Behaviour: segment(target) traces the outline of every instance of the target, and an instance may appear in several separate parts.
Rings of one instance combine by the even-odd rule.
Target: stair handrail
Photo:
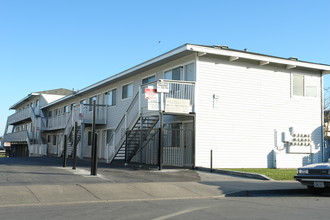
[[[62,154],[64,149],[63,150],[64,135],[68,134],[68,131],[70,131],[72,127],[72,123],[69,123],[69,122],[72,118],[72,111],[71,111],[69,116],[66,122],[64,130],[62,136],[60,136],[60,138],[57,144],[57,149],[59,149],[58,153],[57,151],[59,158]]]
[[[137,116],[129,126],[127,123],[127,118],[136,103],[138,103],[137,101],[139,97],[139,90],[134,97],[132,101],[125,112],[125,113],[118,124],[115,130],[112,134],[107,144],[106,145],[108,154],[107,158],[107,162],[110,163],[115,157],[120,148],[123,143],[125,135],[125,133],[124,131],[122,135],[121,133],[119,140],[117,142],[116,138],[116,134],[118,134],[123,125],[124,122],[126,124],[124,125],[125,131],[134,124],[134,120],[135,122],[139,116],[139,114],[137,114]],[[109,155],[109,148],[112,142],[113,140],[114,142],[113,144],[114,146],[113,152]]]
[[[159,133],[159,129],[151,128],[153,129],[145,129],[141,131],[147,131],[146,133],[148,134],[145,139],[141,147],[139,147],[135,153],[134,154],[134,155],[133,155],[128,158],[128,162],[129,161],[134,158],[134,156],[139,153],[139,152],[145,148],[152,138],[153,138]],[[152,131],[156,130],[155,131],[157,132],[152,133]]]
[[[157,119],[150,128],[144,129],[143,128],[141,129],[133,130],[136,131],[146,131],[147,136],[145,138],[143,141],[145,141],[148,137],[151,132],[154,128],[158,122],[159,121],[159,117],[157,117]],[[143,119],[141,116],[141,123],[144,124],[144,121],[148,119],[147,118]],[[132,131],[131,129],[129,132],[128,130],[128,135],[130,135]],[[139,134],[135,134],[134,136],[138,135]],[[127,133],[126,134],[127,136]]]

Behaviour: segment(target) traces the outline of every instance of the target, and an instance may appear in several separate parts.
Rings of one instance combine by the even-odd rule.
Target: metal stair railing
[[[57,153],[59,158],[62,154],[64,149],[63,143],[64,145],[64,136],[69,134],[70,133],[73,126],[71,122],[70,124],[70,120],[72,119],[72,113],[71,111],[70,115],[67,120],[66,123],[63,133],[59,140],[57,144],[57,149],[59,149]]]
[[[138,100],[139,96],[139,92],[137,92],[131,103],[127,109],[125,113],[118,124],[114,132],[110,138],[106,146],[108,150],[107,163],[111,163],[124,144],[125,140],[126,130],[130,128],[131,126],[135,124],[139,117],[139,110],[138,108],[139,104]],[[108,149],[112,148],[111,151]]]
[[[131,149],[129,151],[128,149],[127,162],[130,162],[138,153],[142,151],[159,132],[159,129],[150,128],[152,129],[135,130],[133,131],[138,132],[144,136],[142,139],[142,144],[139,143],[137,147],[133,147],[133,149],[130,147],[129,146],[129,143],[127,147],[128,147]]]
[[[71,154],[71,157],[75,146],[74,145],[74,126],[72,126],[72,128],[68,136],[67,143],[67,155],[70,156]],[[77,126],[77,145],[78,145],[81,139],[81,126]]]
[[[156,116],[152,116],[151,115],[152,119],[149,117],[144,118],[140,117],[133,127],[132,130],[128,130],[126,133],[126,140],[125,146],[129,149],[125,151],[128,153],[127,158],[127,162],[129,162],[135,155],[139,150],[139,148],[143,148],[143,143],[147,140],[153,129],[159,121],[159,117],[153,118]],[[142,125],[146,125],[146,121],[150,121],[153,123],[148,123],[146,128]],[[135,129],[138,123],[139,123],[140,127],[139,129]],[[138,138],[138,143],[134,143],[133,140],[137,140],[135,139]],[[133,144],[136,147],[132,147]],[[130,149],[135,148],[132,150]]]

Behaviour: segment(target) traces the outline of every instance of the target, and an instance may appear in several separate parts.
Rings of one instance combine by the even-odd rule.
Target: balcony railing
[[[92,106],[88,105],[79,105],[74,108],[71,112],[64,113],[50,117],[48,119],[47,125],[47,129],[64,129],[67,125],[67,123],[71,123],[73,125],[75,121],[88,124],[93,122],[92,121]],[[105,124],[106,122],[107,110],[106,106],[96,106],[95,113],[96,118],[95,119],[97,124]]]
[[[27,119],[31,116],[32,112],[33,109],[30,107],[28,108],[26,108],[9,116],[7,120],[8,124],[14,124]]]
[[[140,102],[141,112],[146,114],[151,112],[158,111],[162,111],[174,113],[190,113],[195,111],[195,83],[193,82],[180,81],[168,80],[160,80],[160,81],[147,84],[141,86],[140,98]],[[161,91],[159,89],[159,83],[163,86]],[[152,89],[146,91],[144,89]]]
[[[19,131],[21,132],[9,133],[4,135],[4,140],[2,141],[7,142],[20,142],[27,141],[28,136],[28,132],[26,131]]]

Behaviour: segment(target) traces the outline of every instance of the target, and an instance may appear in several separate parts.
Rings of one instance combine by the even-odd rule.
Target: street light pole
[[[95,126],[96,104],[96,100],[93,101],[92,118],[92,138],[91,136],[92,141],[91,164],[91,175],[97,175],[97,144],[96,139]]]

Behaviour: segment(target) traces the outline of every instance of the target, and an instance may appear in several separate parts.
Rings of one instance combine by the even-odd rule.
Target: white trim
[[[295,65],[288,65],[287,64],[286,69],[292,69],[298,67]]]
[[[261,66],[267,65],[271,62],[267,61],[260,61],[259,64]]]
[[[238,57],[246,59],[264,61],[268,61],[268,62],[281,64],[288,65],[293,65],[301,67],[309,68],[319,70],[330,71],[330,65],[321,64],[306,62],[300,61],[296,61],[288,59],[277,57],[275,57],[263,54],[258,54],[247,52],[231,50],[232,49],[224,49],[212,48],[203,46],[187,44],[187,48],[193,51],[204,52],[204,53],[215,54],[225,56],[234,57]]]
[[[231,62],[239,59],[239,57],[237,56],[230,56],[229,58],[229,62],[230,60]]]

